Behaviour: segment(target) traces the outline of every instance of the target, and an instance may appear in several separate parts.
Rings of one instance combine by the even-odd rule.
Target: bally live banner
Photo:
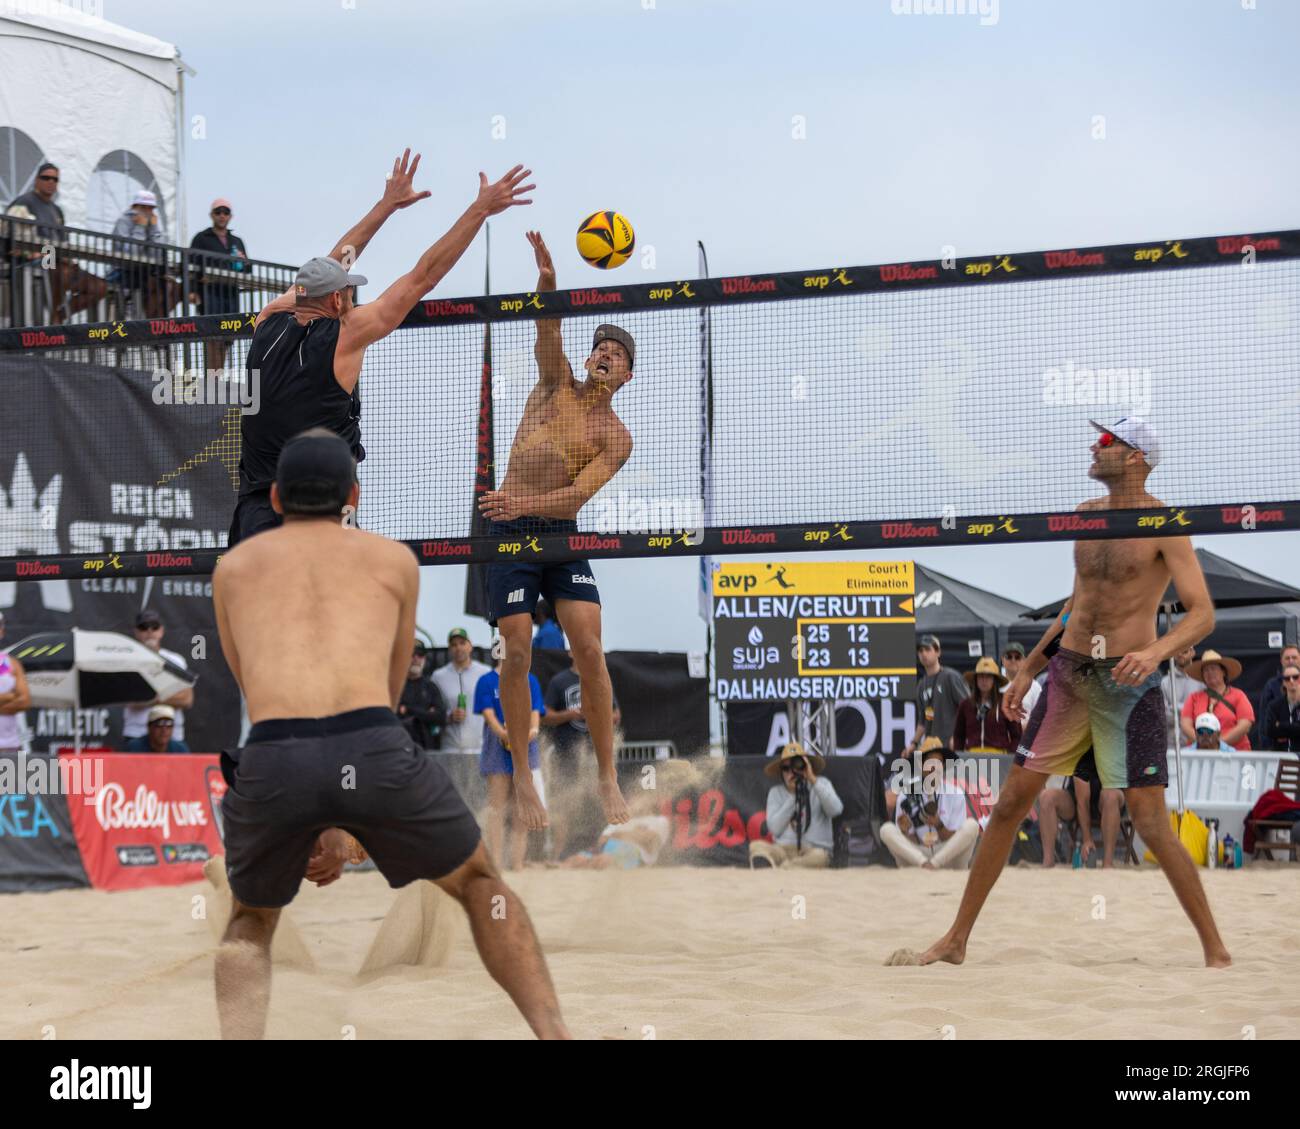
[[[214,751],[237,740],[240,716],[238,690],[224,662],[215,628],[209,576],[120,577],[115,555],[124,552],[148,552],[152,568],[181,564],[192,551],[224,546],[236,495],[240,408],[215,402],[210,385],[200,397],[175,377],[154,372],[27,355],[0,355],[5,400],[24,404],[22,413],[0,413],[0,556],[24,555],[25,580],[0,582],[0,609],[7,619],[4,645],[11,646],[29,634],[74,627],[131,633],[139,609],[156,608],[166,625],[162,646],[180,655],[197,678],[194,708],[186,713],[185,740],[194,751]],[[44,750],[73,741],[72,709],[33,709],[26,714],[34,749]],[[89,746],[121,748],[121,707],[82,710],[82,741]],[[71,554],[82,558],[73,566],[42,565],[41,557]],[[33,419],[47,421],[41,430],[30,426]]]

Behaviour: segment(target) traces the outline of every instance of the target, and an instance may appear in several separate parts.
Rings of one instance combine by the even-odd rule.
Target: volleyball
[[[577,234],[577,247],[580,255],[589,265],[601,269],[610,269],[620,266],[631,256],[635,242],[634,230],[626,217],[614,211],[600,211],[588,216],[580,225]]]

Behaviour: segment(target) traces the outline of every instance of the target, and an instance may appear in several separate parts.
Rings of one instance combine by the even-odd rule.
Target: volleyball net
[[[807,550],[1300,529],[1300,231],[893,264],[421,302],[393,335],[368,350],[362,377],[361,527],[408,542],[423,563]],[[259,410],[258,386],[243,371],[253,315],[235,315],[0,331],[0,580],[80,575],[209,572],[221,552],[236,499],[240,413]],[[577,531],[512,540],[489,536],[474,516],[481,491],[501,486],[514,458],[523,482],[576,476],[601,450],[609,429],[583,370],[600,323],[623,327],[637,342],[633,377],[608,404],[632,439],[630,456],[578,512]],[[1102,487],[1088,477],[1094,428],[1134,414],[1151,422],[1162,454],[1147,486],[1168,509],[1075,514]],[[556,318],[577,383],[561,407],[526,409],[540,377],[534,350],[540,320]]]

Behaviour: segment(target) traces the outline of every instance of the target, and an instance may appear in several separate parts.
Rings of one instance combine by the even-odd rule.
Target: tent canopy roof
[[[179,60],[179,52],[175,45],[90,15],[52,0],[43,3],[0,7],[0,19],[114,48],[125,52],[168,60]]]

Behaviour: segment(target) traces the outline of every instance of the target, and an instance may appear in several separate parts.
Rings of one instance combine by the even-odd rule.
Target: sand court
[[[1300,1035],[1300,932],[1295,927],[1300,869],[1258,863],[1245,872],[1202,872],[1210,900],[1236,964],[1224,972],[1204,969],[1197,940],[1158,869],[1108,872],[1016,868],[1004,873],[980,919],[963,966],[887,967],[884,962],[898,948],[922,949],[942,933],[952,918],[966,875],[867,869],[792,872],[670,867],[640,871],[530,870],[507,877],[527,906],[545,950],[566,1019],[575,1036],[587,1038],[1026,1038],[1189,1039],[1294,1038]],[[268,1038],[528,1038],[527,1026],[478,961],[462,911],[431,886],[392,891],[378,874],[359,872],[321,890],[307,883],[285,916],[292,925],[276,950]],[[0,1037],[125,1038],[207,1039],[219,1036],[212,982],[215,924],[225,913],[220,892],[207,884],[114,893],[84,890],[10,896],[0,935],[7,973],[0,987]]]

